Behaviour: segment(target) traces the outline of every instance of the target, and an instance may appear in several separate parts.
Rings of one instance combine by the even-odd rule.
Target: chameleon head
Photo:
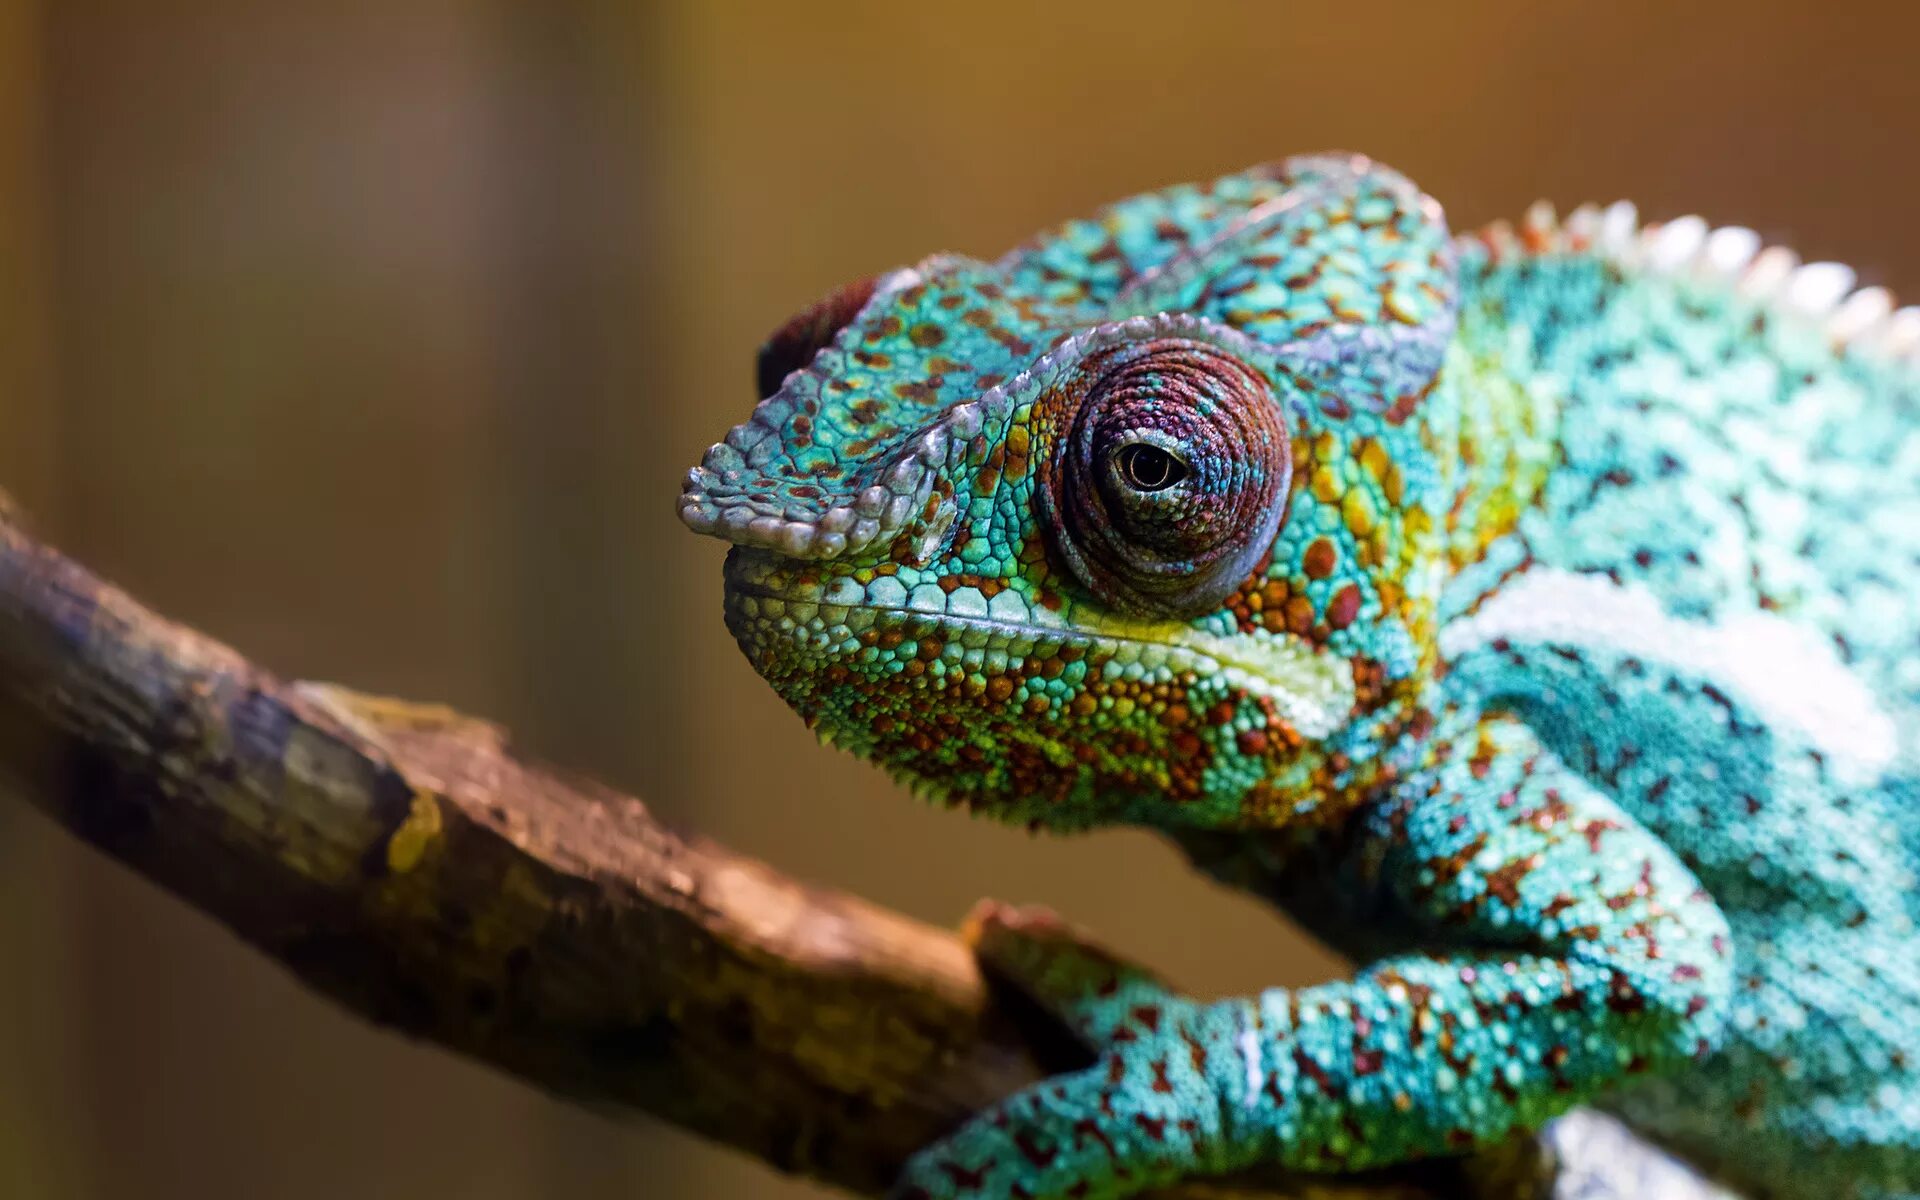
[[[1398,175],[1356,158],[1294,159],[1207,185],[1148,194],[1052,232],[994,264],[944,256],[839,290],[777,332],[761,354],[762,404],[688,475],[679,510],[688,526],[735,543],[726,565],[727,623],[754,666],[824,738],[872,759],[932,796],[1011,820],[1064,829],[1117,822],[1217,829],[1298,821],[1331,789],[1354,786],[1369,740],[1398,739],[1419,716],[1412,697],[1432,655],[1432,611],[1447,490],[1425,406],[1451,331],[1452,263],[1438,210]]]

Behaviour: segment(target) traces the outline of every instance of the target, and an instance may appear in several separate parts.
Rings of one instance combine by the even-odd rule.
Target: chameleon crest
[[[1424,404],[1451,334],[1456,300],[1451,249],[1439,209],[1399,175],[1358,158],[1310,158],[1136,199],[1050,232],[992,265],[945,255],[840,291],[775,335],[762,357],[763,403],[689,474],[680,510],[688,525],[735,542],[727,567],[727,620],[754,665],[825,738],[874,759],[933,795],[1005,818],[1066,828],[1113,821],[1209,827],[1290,820],[1298,798],[1349,789],[1417,714],[1405,691],[1433,656],[1433,613],[1450,495]]]

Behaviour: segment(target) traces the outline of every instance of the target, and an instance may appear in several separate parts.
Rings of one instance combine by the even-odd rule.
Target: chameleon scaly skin
[[[1351,980],[1212,1003],[1189,1001],[1041,914],[988,907],[971,932],[986,962],[1079,1031],[1098,1061],[1007,1099],[907,1165],[898,1197],[1111,1196],[1260,1161],[1335,1172],[1478,1148],[1585,1102],[1603,1106],[1739,1188],[1779,1197],[1920,1196],[1920,966],[1913,952],[1920,828],[1920,605],[1920,318],[1850,276],[1690,218],[1642,229],[1626,205],[1450,238],[1438,207],[1398,174],[1360,158],[1320,155],[1143,195],[1057,228],[992,264],[947,255],[841,289],[776,333],[761,357],[762,404],[688,476],[680,513],[691,528],[728,538],[726,620],[754,666],[817,731],[948,805],[1052,830],[1125,822],[1166,830],[1205,871],[1268,898],[1366,965]]]

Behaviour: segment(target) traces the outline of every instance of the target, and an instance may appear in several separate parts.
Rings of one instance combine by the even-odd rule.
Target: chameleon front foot
[[[1109,1041],[1136,1012],[1156,1006],[1169,1013],[1184,1013],[1196,1007],[1149,970],[1122,959],[1045,906],[1015,906],[988,899],[977,904],[962,926],[962,936],[989,973],[1026,995],[1093,1049]]]
[[[1052,1197],[1119,1197],[1191,1175],[1228,1170],[1249,1156],[1226,1152],[1234,1137],[1223,1098],[1237,1069],[1218,1050],[1235,1044],[1235,1009],[1199,1004],[1174,992],[1147,971],[1093,944],[1048,910],[985,903],[978,907],[965,925],[968,939],[988,969],[1026,994],[1100,1054],[1095,1066],[1047,1080],[996,1105],[910,1160],[892,1194],[895,1200],[1041,1200]]]

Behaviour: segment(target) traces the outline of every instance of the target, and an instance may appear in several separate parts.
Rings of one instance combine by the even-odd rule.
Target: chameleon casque
[[[1184,998],[1039,912],[987,907],[971,931],[984,961],[1077,1030],[1095,1063],[1011,1097],[910,1161],[894,1193],[903,1199],[1113,1196],[1262,1161],[1333,1173],[1473,1150],[1586,1103],[1607,1110],[1743,1193],[1793,1198],[1920,1196],[1920,963],[1914,929],[1920,831],[1920,316],[1851,276],[1693,217],[1643,227],[1624,203],[1451,236],[1438,206],[1397,173],[1359,157],[1324,154],[1147,193],[1055,228],[993,263],[943,255],[839,290],[777,332],[760,356],[761,404],[688,475],[679,513],[691,528],[727,539],[726,621],[755,668],[821,734],[950,806],[1047,830],[1122,823],[1162,829],[1205,871],[1266,898],[1363,965],[1351,980],[1207,1003]]]

